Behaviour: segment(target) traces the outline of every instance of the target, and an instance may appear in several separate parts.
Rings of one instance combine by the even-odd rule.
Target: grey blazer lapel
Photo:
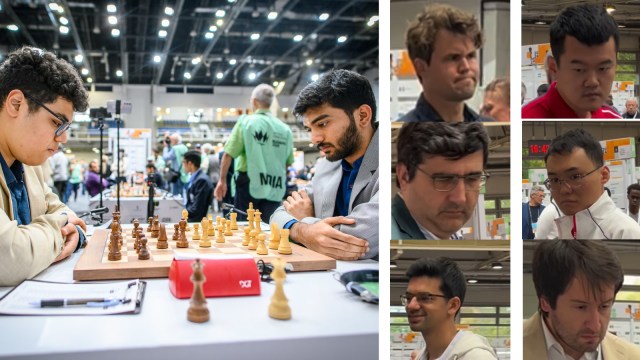
[[[316,176],[313,180],[313,193],[314,199],[318,200],[319,208],[315,208],[315,217],[322,219],[333,216],[336,198],[342,175],[341,161],[331,162],[324,160],[326,163],[322,166],[326,166],[326,170],[321,170],[323,174],[322,176],[317,174],[321,171],[317,166],[316,171]]]
[[[379,154],[378,131],[376,130],[365,153],[363,160],[354,183],[349,203],[349,211],[353,210],[354,201],[359,193],[367,186],[370,181],[372,176],[378,168],[379,160]]]

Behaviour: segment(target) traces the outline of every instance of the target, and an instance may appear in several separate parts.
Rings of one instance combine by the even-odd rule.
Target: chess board
[[[111,229],[101,229],[95,230],[74,269],[73,276],[74,280],[100,280],[142,278],[156,278],[167,277],[172,260],[175,252],[202,254],[251,254],[257,262],[260,258],[268,264],[279,257],[293,266],[293,271],[309,271],[328,270],[336,268],[336,260],[291,242],[292,255],[280,255],[277,250],[268,249],[269,255],[258,255],[253,251],[241,245],[244,234],[242,229],[234,231],[232,236],[225,236],[225,243],[216,243],[215,237],[210,236],[211,248],[199,248],[199,240],[192,240],[193,228],[186,233],[189,243],[189,248],[177,248],[176,241],[172,240],[174,229],[170,224],[166,224],[166,231],[169,245],[168,249],[156,249],[157,238],[151,238],[151,234],[146,231],[147,226],[143,225],[147,241],[147,247],[151,258],[147,260],[138,260],[138,256],[133,247],[134,240],[131,235],[132,227],[123,227],[123,244],[121,248],[122,259],[117,261],[109,261],[107,257],[109,252],[108,246]],[[269,240],[267,235],[266,246]]]

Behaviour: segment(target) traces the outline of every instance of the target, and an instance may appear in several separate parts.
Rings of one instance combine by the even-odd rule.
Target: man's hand
[[[294,217],[299,221],[306,217],[314,217],[314,212],[313,203],[304,189],[299,192],[295,190],[283,203],[284,206],[287,212]]]
[[[221,202],[223,197],[226,195],[227,190],[227,186],[226,181],[219,181],[214,191],[214,195],[218,202]]]
[[[68,223],[71,224],[80,226],[83,230],[84,231],[86,232],[86,225],[85,221],[79,218],[74,214],[70,214],[72,213],[68,214]]]
[[[340,224],[354,224],[356,220],[341,216],[327,218],[313,224],[295,223],[291,228],[291,238],[303,244],[308,248],[315,251],[326,255],[338,260],[356,260],[366,253],[369,249],[367,241],[341,232],[332,227]]]
[[[77,247],[79,239],[79,234],[75,224],[71,223],[71,217],[68,223],[61,229],[61,233],[65,241],[62,252],[58,255],[54,261],[55,262],[59,261],[64,259],[74,252]],[[77,218],[76,219],[83,221]]]

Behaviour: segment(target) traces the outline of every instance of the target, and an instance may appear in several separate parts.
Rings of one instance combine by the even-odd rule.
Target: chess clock
[[[538,158],[544,158],[548,151],[551,140],[528,140],[528,149],[529,157]]]

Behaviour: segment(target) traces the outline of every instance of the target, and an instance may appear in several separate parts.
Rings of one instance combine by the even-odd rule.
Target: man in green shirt
[[[225,152],[222,158],[219,182],[214,193],[219,202],[227,191],[227,184],[226,177],[231,161],[235,158],[236,184],[236,195],[234,201],[234,206],[243,211],[249,207],[249,202],[253,202],[253,207],[260,210],[263,219],[268,219],[282,202],[286,188],[287,174],[286,170],[288,165],[293,163],[293,138],[290,128],[276,117],[272,115],[269,109],[275,97],[274,88],[266,84],[261,84],[254,89],[250,100],[254,113],[239,118],[224,148]],[[237,219],[245,220],[246,216],[239,214]]]

